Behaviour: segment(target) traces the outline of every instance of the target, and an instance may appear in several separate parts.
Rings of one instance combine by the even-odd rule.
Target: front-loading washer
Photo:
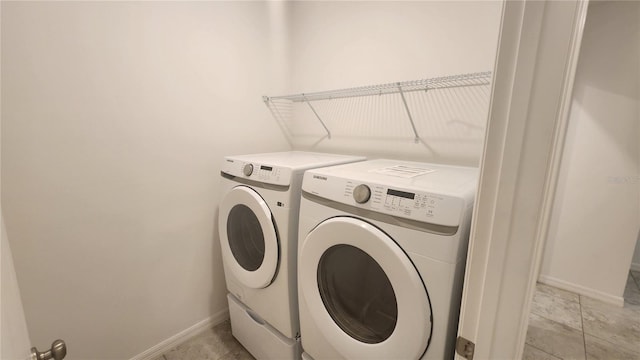
[[[364,160],[364,157],[293,151],[225,157],[222,165],[221,194],[218,223],[224,270],[228,294],[232,333],[257,359],[296,359],[300,357],[296,270],[298,220],[301,184],[304,171],[309,169]]]
[[[477,186],[478,172],[475,168],[449,166],[392,160],[374,160],[307,171],[304,176],[299,227],[298,276],[301,334],[304,359],[453,359],[472,207]]]

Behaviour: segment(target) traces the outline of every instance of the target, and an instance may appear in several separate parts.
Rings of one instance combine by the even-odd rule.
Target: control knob
[[[364,184],[360,184],[354,188],[353,195],[354,200],[358,203],[361,204],[365,203],[369,200],[371,195],[371,191],[369,187],[368,186]]]
[[[243,174],[246,176],[250,176],[253,172],[253,165],[251,164],[245,164],[243,168]]]

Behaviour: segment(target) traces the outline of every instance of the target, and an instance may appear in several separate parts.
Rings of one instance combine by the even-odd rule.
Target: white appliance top
[[[266,183],[278,185],[290,185],[292,176],[313,168],[336,165],[365,160],[365,157],[322,153],[295,151],[281,152],[229,156],[225,157],[221,171],[226,174],[233,176],[240,177]]]
[[[310,170],[305,173],[302,188],[304,192],[337,202],[398,217],[445,226],[458,227],[466,209],[473,204],[478,180],[478,168],[381,159]]]

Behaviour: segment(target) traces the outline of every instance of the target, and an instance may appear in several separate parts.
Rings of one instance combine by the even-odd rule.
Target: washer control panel
[[[353,190],[353,197],[356,202],[360,204],[366,203],[370,199],[371,195],[371,190],[368,186],[364,184],[361,184],[356,186]]]
[[[398,217],[447,226],[459,226],[460,217],[464,209],[465,201],[460,198],[436,193],[372,183],[367,183],[346,179],[310,174],[305,174],[303,190],[309,193],[334,201]]]
[[[247,164],[245,164],[243,168],[243,174],[246,176],[250,176],[253,172],[253,165],[249,163]]]
[[[277,185],[290,185],[291,179],[291,169],[287,168],[274,166],[266,164],[252,163],[230,159],[226,159],[222,167],[221,171],[226,174],[233,176],[249,179],[260,182]]]

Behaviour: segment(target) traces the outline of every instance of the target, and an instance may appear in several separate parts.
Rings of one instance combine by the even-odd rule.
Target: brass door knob
[[[67,352],[66,343],[62,340],[58,339],[51,344],[51,349],[43,352],[39,352],[36,347],[32,347],[31,352],[31,360],[51,360],[49,359],[58,360],[62,360],[66,356]]]

